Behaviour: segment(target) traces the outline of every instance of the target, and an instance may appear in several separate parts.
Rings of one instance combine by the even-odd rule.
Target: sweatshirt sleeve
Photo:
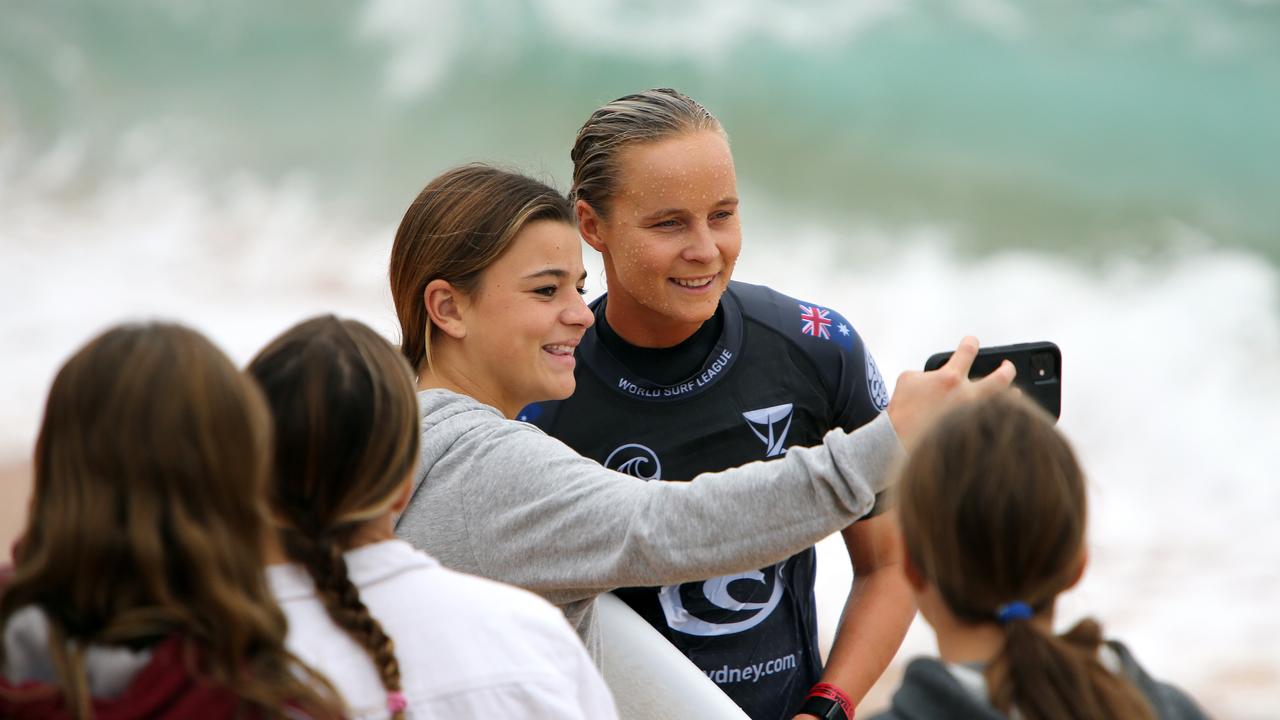
[[[461,487],[465,538],[480,574],[535,591],[557,605],[587,598],[617,587],[673,584],[762,567],[788,557],[851,523],[871,509],[875,494],[885,489],[892,466],[903,451],[886,414],[854,432],[832,430],[818,447],[789,449],[784,457],[697,476],[689,483],[648,482],[608,470],[530,425],[502,420],[478,425],[459,436],[447,455],[466,460],[450,470],[468,477]]]

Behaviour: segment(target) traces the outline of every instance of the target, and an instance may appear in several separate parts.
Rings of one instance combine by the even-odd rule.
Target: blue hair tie
[[[997,607],[996,618],[1001,624],[1007,624],[1015,620],[1023,620],[1032,618],[1034,614],[1032,609],[1027,603],[1019,601],[1014,601]]]

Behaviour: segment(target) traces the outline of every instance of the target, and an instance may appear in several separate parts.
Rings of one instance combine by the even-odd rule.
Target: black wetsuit
[[[687,340],[674,348],[648,349],[628,345],[608,325],[605,318],[606,295],[592,304],[596,322],[577,348],[576,391],[569,400],[529,405],[517,419],[532,422],[583,454],[619,471],[648,480],[688,480],[705,471],[715,471],[783,454],[789,445],[816,445],[830,428],[854,429],[872,419],[886,407],[888,396],[878,370],[853,327],[833,310],[787,297],[764,287],[732,282],[713,318]],[[620,589],[615,593],[679,648],[755,720],[791,717],[821,673],[814,597],[815,553],[812,547],[777,565],[757,571],[676,586]]]

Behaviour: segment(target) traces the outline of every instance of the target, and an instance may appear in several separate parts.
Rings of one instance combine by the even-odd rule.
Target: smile
[[[694,278],[670,278],[671,282],[681,287],[692,289],[697,289],[704,288],[712,284],[719,275],[712,275]]]
[[[575,349],[575,345],[561,344],[544,345],[542,349],[550,354],[558,356],[572,356]]]

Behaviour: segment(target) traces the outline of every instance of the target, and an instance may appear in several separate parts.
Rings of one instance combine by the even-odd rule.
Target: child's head
[[[208,675],[248,701],[275,709],[288,700],[307,704],[313,696],[292,675],[293,662],[284,651],[285,619],[269,593],[264,574],[263,543],[270,529],[264,494],[270,443],[270,422],[260,393],[213,344],[197,332],[178,325],[151,323],[115,327],[88,343],[61,368],[50,390],[34,458],[35,481],[28,526],[17,552],[16,574],[0,601],[0,627],[19,609],[35,605],[45,613],[53,635],[84,644],[147,646],[173,634],[195,643],[207,658]],[[87,712],[88,693],[82,668],[61,642],[50,645],[69,706]]]
[[[389,694],[400,692],[400,676],[393,643],[367,609],[349,578],[343,552],[351,547],[389,536],[391,514],[403,508],[419,447],[418,409],[413,374],[403,356],[376,332],[356,321],[323,316],[300,323],[270,343],[250,364],[248,370],[264,391],[276,427],[276,450],[269,492],[285,554],[307,569],[331,618],[368,652]]]
[[[948,608],[959,619],[972,622],[994,621],[999,607],[1011,602],[1024,602],[1037,612],[1050,608],[1057,595],[1075,582],[1083,560],[1087,509],[1083,474],[1071,448],[1046,413],[1026,399],[1012,393],[1001,393],[993,398],[961,407],[942,418],[913,451],[901,474],[899,510],[908,556],[913,567],[937,589]]]
[[[1001,628],[1003,648],[988,664],[985,675],[992,704],[1007,715],[1015,706],[1025,720],[1077,717],[1106,718],[1151,718],[1151,710],[1135,686],[1105,669],[1097,659],[1102,634],[1096,622],[1085,620],[1062,637],[1048,630],[1056,597],[1079,580],[1085,563],[1086,494],[1084,477],[1073,451],[1048,414],[1031,401],[1011,391],[950,411],[919,441],[902,470],[899,489],[899,509],[909,578],[922,597],[921,610],[941,634],[943,626]]]
[[[254,358],[246,370],[261,386],[275,424],[276,441],[269,495],[288,550],[322,537],[340,549],[348,547],[358,531],[368,522],[383,517],[400,497],[417,459],[419,440],[418,412],[413,374],[402,356],[382,337],[360,322],[327,315],[304,321],[276,338]]]

